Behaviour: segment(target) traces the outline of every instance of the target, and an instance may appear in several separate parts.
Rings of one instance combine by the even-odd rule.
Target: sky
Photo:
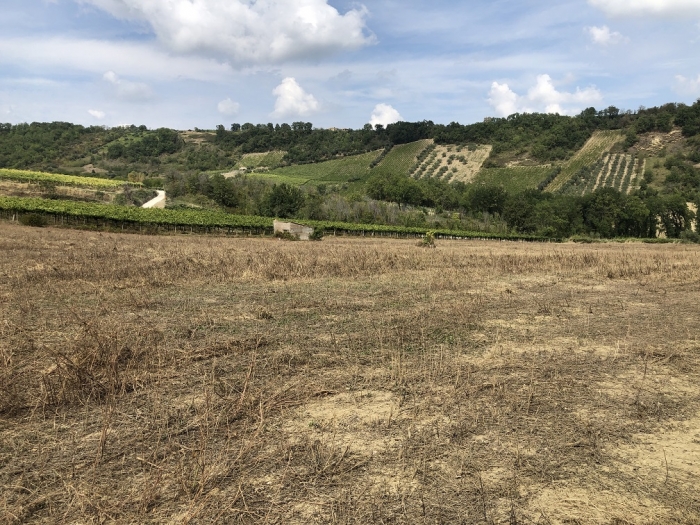
[[[110,127],[130,124],[181,129],[214,129],[218,124],[311,121],[315,127],[361,128],[366,123],[385,125],[399,120],[470,123],[520,112],[547,112],[573,115],[588,107],[634,109],[672,102],[692,103],[700,97],[700,0],[472,0],[368,0],[364,3],[347,0],[3,0],[0,15],[0,123],[61,121]]]

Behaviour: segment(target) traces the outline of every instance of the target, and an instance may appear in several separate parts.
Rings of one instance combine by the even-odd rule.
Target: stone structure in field
[[[292,222],[284,222],[275,220],[273,224],[275,234],[282,233],[287,233],[297,237],[301,240],[309,240],[314,231],[313,228]]]

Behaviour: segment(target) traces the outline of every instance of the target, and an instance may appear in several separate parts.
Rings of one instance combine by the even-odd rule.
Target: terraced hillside
[[[429,148],[433,147],[433,141],[428,139],[394,146],[376,167],[372,169],[373,175],[382,175],[389,176],[397,174],[408,174],[413,172],[417,168],[418,160]]]
[[[583,168],[593,165],[607,152],[609,152],[613,146],[624,139],[623,133],[617,131],[596,131],[586,143],[583,148],[576,153],[570,160],[563,164],[562,169],[558,176],[547,186],[546,191],[556,191],[561,189],[567,182],[570,179]]]
[[[492,145],[440,145],[432,144],[423,151],[422,159],[420,156],[414,168],[410,173],[414,178],[438,178],[447,182],[472,182],[481,169],[485,161],[491,153]]]
[[[610,154],[604,156],[594,164],[583,167],[570,178],[562,187],[560,191],[567,194],[584,195],[591,193],[601,188],[611,187],[623,193],[628,194],[638,188],[646,166],[646,160],[627,154]]]

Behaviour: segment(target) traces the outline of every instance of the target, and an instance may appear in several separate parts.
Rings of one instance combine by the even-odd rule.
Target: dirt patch
[[[612,453],[618,454],[620,470],[653,483],[674,484],[686,485],[691,488],[700,486],[700,417],[695,417],[685,421],[676,422],[653,434],[638,434],[633,437],[631,444],[621,446]]]
[[[82,167],[82,168],[85,173],[104,174],[108,173],[108,170],[96,167],[92,164],[88,164]]]
[[[633,149],[638,153],[644,153],[651,156],[657,155],[665,148],[671,153],[682,147],[685,142],[685,140],[680,129],[677,128],[668,133],[652,132],[639,135],[639,140]]]
[[[366,390],[357,392],[337,394],[305,405],[296,410],[293,416],[283,424],[283,429],[293,438],[300,435],[313,436],[330,436],[336,445],[350,448],[352,452],[365,456],[373,456],[397,446],[398,438],[385,431],[399,416],[399,401],[396,395],[390,392]]]

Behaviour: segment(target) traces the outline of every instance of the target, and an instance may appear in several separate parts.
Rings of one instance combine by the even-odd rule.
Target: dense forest
[[[82,174],[86,164],[93,166],[92,175],[143,181],[150,187],[163,187],[179,206],[214,207],[237,213],[284,217],[447,228],[497,229],[555,237],[579,235],[599,237],[654,237],[660,230],[670,237],[698,238],[690,229],[696,219],[691,203],[700,203],[700,101],[690,105],[673,103],[634,111],[588,108],[575,117],[546,114],[516,114],[473,124],[418,122],[400,122],[383,127],[366,125],[361,129],[317,129],[309,122],[219,125],[214,132],[193,131],[188,134],[164,128],[151,130],[143,126],[109,128],[62,123],[0,124],[0,168],[32,169]],[[403,173],[370,170],[360,184],[320,185],[305,188],[242,176],[226,178],[220,172],[235,165],[248,153],[280,152],[279,166],[301,165],[378,151],[373,167],[395,146],[432,138],[436,144],[482,144],[494,147],[484,167],[499,167],[512,158],[527,158],[540,163],[555,163],[571,158],[596,131],[619,130],[624,134],[623,152],[635,146],[643,134],[651,132],[668,133],[674,128],[681,130],[685,147],[663,157],[664,181],[654,185],[649,171],[635,191],[625,192],[603,187],[587,195],[542,191],[558,172],[554,170],[536,189],[514,192],[497,185],[451,183],[433,178],[416,180]],[[590,165],[580,169],[582,177]]]

